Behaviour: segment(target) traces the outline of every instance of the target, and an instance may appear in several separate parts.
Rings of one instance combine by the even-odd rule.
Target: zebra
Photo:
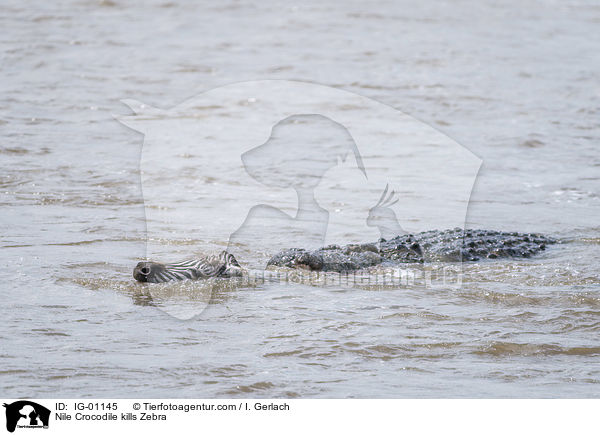
[[[220,254],[206,256],[174,263],[162,263],[147,261],[138,263],[134,269],[133,276],[138,282],[159,283],[180,280],[193,280],[204,279],[214,277],[239,277],[243,275],[243,270],[233,255],[223,250]]]

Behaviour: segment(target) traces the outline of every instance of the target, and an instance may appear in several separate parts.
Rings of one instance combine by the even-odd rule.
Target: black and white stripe
[[[142,262],[138,263],[134,270],[133,275],[136,280],[141,282],[160,283],[179,280],[193,280],[204,279],[212,277],[233,277],[242,275],[242,269],[233,255],[225,251],[219,254],[167,264],[152,262]]]

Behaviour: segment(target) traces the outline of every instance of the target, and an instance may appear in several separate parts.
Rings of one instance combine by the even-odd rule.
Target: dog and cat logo
[[[45,407],[35,402],[25,400],[21,400],[8,404],[4,404],[6,415],[6,428],[10,433],[14,432],[16,428],[48,428],[51,411]]]

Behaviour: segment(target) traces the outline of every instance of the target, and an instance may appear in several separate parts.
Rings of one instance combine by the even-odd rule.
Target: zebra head
[[[165,279],[163,273],[167,273],[167,269],[165,265],[161,263],[146,261],[148,262],[139,262],[134,269],[133,274],[134,277],[137,281],[142,282],[156,283],[168,281],[170,279]]]
[[[167,264],[148,261],[138,263],[134,269],[133,276],[138,282],[159,283],[163,283],[168,281],[204,279],[212,277],[234,277],[242,275],[242,269],[232,254],[224,251],[218,255],[209,256],[180,262]]]

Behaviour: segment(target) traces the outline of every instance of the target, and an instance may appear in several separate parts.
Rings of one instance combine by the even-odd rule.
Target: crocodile
[[[491,230],[464,230],[458,229],[440,231],[436,230],[397,236],[388,240],[382,238],[377,243],[351,244],[343,246],[333,245],[314,250],[307,250],[300,248],[294,248],[281,251],[270,259],[267,266],[275,266],[307,269],[312,271],[341,272],[357,270],[382,264],[387,265],[409,263],[478,261],[484,259],[515,258],[528,258],[546,249],[547,245],[556,243],[556,240],[539,234],[495,231]]]

